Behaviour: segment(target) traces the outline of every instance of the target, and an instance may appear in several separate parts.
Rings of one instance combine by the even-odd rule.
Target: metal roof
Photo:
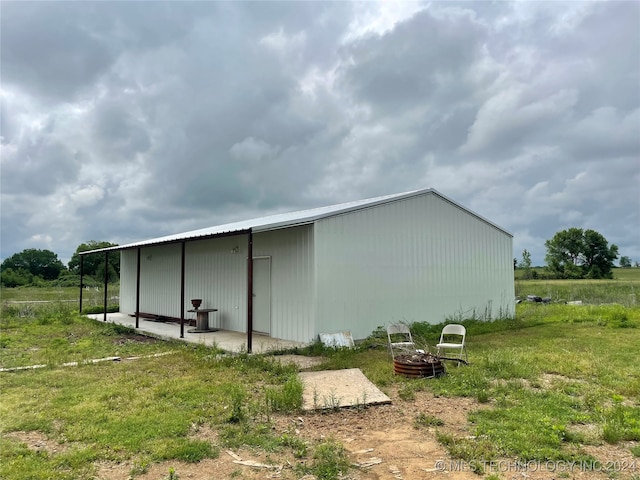
[[[80,255],[101,252],[126,249],[191,240],[246,233],[250,230],[256,233],[312,223],[317,220],[411,197],[429,193],[436,195],[482,220],[508,235],[512,236],[512,234],[479,215],[464,207],[433,189],[430,188],[383,196],[305,210],[272,215],[244,221],[236,222],[165,236],[117,246],[83,252],[79,252]]]

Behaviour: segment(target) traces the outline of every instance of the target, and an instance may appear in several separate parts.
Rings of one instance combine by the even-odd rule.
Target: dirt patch
[[[361,480],[450,478],[447,473],[442,473],[439,461],[450,461],[446,451],[435,439],[435,429],[415,428],[413,423],[419,412],[436,416],[445,422],[441,428],[457,434],[466,434],[467,414],[480,406],[474,400],[462,398],[451,399],[439,398],[425,392],[418,392],[414,401],[410,403],[401,401],[396,405],[384,405],[359,409],[344,409],[322,413],[313,412],[297,416],[278,416],[273,419],[276,434],[286,434],[294,435],[311,444],[330,439],[340,442],[345,448],[351,463],[365,465],[352,471],[344,479]],[[147,472],[134,478],[142,480],[155,480],[168,476],[169,469],[173,468],[180,478],[197,479],[223,479],[232,478],[259,479],[270,478],[293,479],[300,478],[292,467],[299,461],[290,455],[271,454],[248,448],[237,450],[230,454],[221,446],[220,458],[208,459],[196,464],[165,462],[150,466]],[[102,480],[118,480],[127,477],[134,467],[134,463],[116,464],[102,463],[99,467],[98,478]],[[195,428],[192,436],[219,446],[217,432],[206,426]],[[258,468],[237,463],[237,458],[274,466]],[[470,472],[456,472],[456,479],[478,479],[477,475]],[[382,460],[368,467],[372,460]],[[397,391],[390,395],[397,400]]]
[[[436,440],[436,427],[416,428],[413,423],[421,413],[439,418],[443,423],[437,430],[461,437],[469,436],[468,413],[481,408],[491,408],[472,399],[436,397],[428,392],[417,392],[413,401],[409,402],[400,400],[396,388],[388,393],[394,403],[361,409],[342,409],[335,411],[311,412],[296,416],[274,416],[274,433],[294,435],[310,444],[333,438],[344,446],[352,463],[372,466],[353,469],[343,480],[422,479],[446,479],[477,480],[482,477],[470,471],[469,466],[450,458],[446,450]],[[146,472],[134,476],[140,480],[157,480],[167,477],[172,467],[181,479],[205,480],[238,478],[249,479],[263,479],[267,478],[294,479],[300,478],[293,468],[299,460],[290,455],[268,453],[255,449],[245,448],[228,453],[220,444],[217,433],[208,426],[194,427],[192,436],[221,447],[218,459],[208,459],[195,464],[176,462],[165,462],[151,465]],[[584,480],[601,480],[610,478],[610,474],[599,468],[590,471],[579,466],[570,471],[568,466],[558,465],[557,471],[550,471],[545,464],[532,465],[528,471],[518,470],[513,461],[507,459],[493,463],[501,479],[549,480],[559,478],[572,478]],[[609,462],[619,462],[613,466],[632,465],[634,460],[627,445],[613,445],[584,446],[584,450],[592,455],[605,465]],[[119,480],[127,478],[135,466],[134,461],[121,464],[99,464],[97,478],[101,480]],[[635,472],[629,468],[619,472],[618,478],[631,478]],[[267,466],[255,467],[238,463],[238,457],[242,461],[253,461]]]
[[[16,431],[2,435],[8,439],[12,439],[25,444],[29,449],[38,452],[45,452],[49,454],[55,454],[63,452],[67,450],[67,445],[61,444],[56,441],[48,439],[45,434],[37,431]]]

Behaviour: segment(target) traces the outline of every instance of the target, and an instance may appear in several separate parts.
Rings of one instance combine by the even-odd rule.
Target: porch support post
[[[107,290],[108,286],[108,251],[105,251],[105,259],[104,286],[104,306],[103,321],[106,322],[107,320],[107,306],[108,294]]]
[[[184,338],[184,327],[185,315],[184,311],[185,299],[185,248],[186,242],[182,240],[181,245],[181,278],[180,313],[180,338]]]
[[[252,261],[253,254],[252,250],[253,248],[252,229],[249,229],[248,234],[247,273],[248,284],[247,285],[247,349],[248,353],[252,353],[252,342],[253,320],[253,259]]]
[[[82,313],[83,295],[83,263],[84,257],[83,255],[79,255],[80,259],[80,263],[79,267],[80,269],[80,282],[79,303],[79,311],[80,315]]]
[[[139,323],[140,301],[140,296],[141,266],[141,248],[137,248],[137,259],[136,282],[136,300],[135,323],[135,329],[139,328]]]

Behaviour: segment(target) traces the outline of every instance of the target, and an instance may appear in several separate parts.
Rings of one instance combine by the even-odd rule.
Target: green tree
[[[525,248],[522,253],[522,259],[519,264],[519,268],[528,269],[532,268],[531,267],[531,254]]]
[[[522,259],[517,266],[524,271],[522,275],[522,279],[531,279],[533,275],[532,276],[531,264],[532,266],[531,258],[531,254],[525,248],[522,253]]]
[[[608,242],[605,237],[598,232],[593,230],[584,230],[584,247],[583,270],[586,278],[612,278],[612,269],[614,265],[614,261],[618,258],[618,247],[614,245],[609,246]]]
[[[39,277],[45,280],[52,280],[57,278],[65,269],[64,264],[60,261],[55,253],[49,250],[30,249],[26,249],[21,252],[13,255],[3,261],[0,267],[3,272],[10,269],[16,272],[27,272],[34,277]]]
[[[629,268],[633,265],[632,264],[630,257],[626,256],[621,256],[619,262],[619,266],[622,268]]]
[[[105,266],[104,253],[90,254],[84,255],[83,266],[83,274],[94,278],[100,281],[104,280],[104,270]],[[70,273],[80,275],[80,252],[83,252],[116,246],[119,245],[104,241],[97,241],[91,240],[78,246],[68,265]],[[120,266],[120,257],[119,252],[110,252],[108,259],[108,277],[109,281],[115,281],[119,278]]]
[[[28,285],[32,283],[33,277],[29,272],[23,269],[15,270],[11,268],[2,268],[0,275],[0,282],[3,286],[8,287],[15,287]]]
[[[607,239],[595,230],[585,230],[573,227],[556,233],[553,238],[544,242],[548,252],[545,257],[547,268],[554,276],[561,278],[612,278],[613,261],[618,257],[618,247],[614,245],[609,246]]]

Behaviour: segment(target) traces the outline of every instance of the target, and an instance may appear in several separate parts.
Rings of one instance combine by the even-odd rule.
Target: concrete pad
[[[216,331],[212,330],[205,333],[189,333],[189,327],[185,324],[184,338],[180,338],[180,325],[176,323],[152,321],[145,319],[139,319],[139,328],[135,328],[135,318],[123,313],[108,313],[107,322],[114,323],[135,329],[137,333],[163,339],[168,339],[200,344],[211,347],[215,346],[227,352],[234,353],[241,353],[246,352],[247,333],[224,330],[222,329]],[[297,347],[304,347],[303,343],[274,338],[263,334],[253,333],[252,338],[252,353],[264,353]],[[85,315],[98,321],[103,321],[104,313]]]
[[[304,385],[303,396],[303,410],[314,410],[382,404],[391,404],[391,399],[382,392],[364,376],[359,368],[352,369],[310,372],[302,372],[298,374]]]

